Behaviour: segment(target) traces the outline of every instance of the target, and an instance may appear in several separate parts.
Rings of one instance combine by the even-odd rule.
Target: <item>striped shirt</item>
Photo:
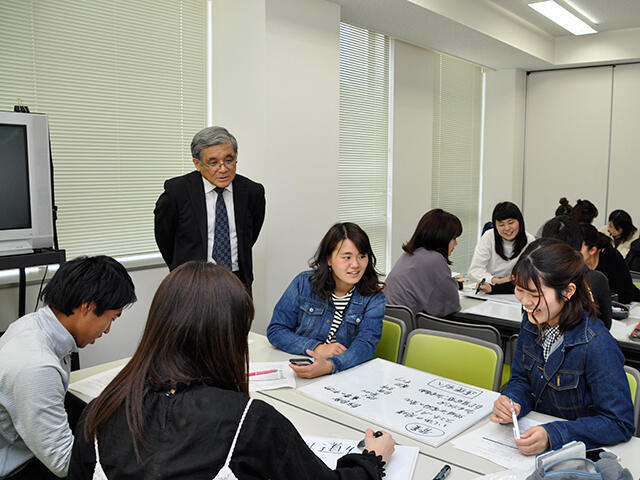
[[[334,305],[334,317],[330,328],[329,333],[324,343],[327,344],[334,343],[336,340],[336,334],[342,322],[344,312],[352,296],[355,286],[344,296],[340,297],[336,296],[333,292],[331,298]]]

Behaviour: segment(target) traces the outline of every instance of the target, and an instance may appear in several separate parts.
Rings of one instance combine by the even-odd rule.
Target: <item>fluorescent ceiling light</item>
[[[593,28],[570,12],[552,0],[530,3],[529,6],[538,12],[551,20],[563,28],[576,35],[582,35],[586,34],[597,33]]]

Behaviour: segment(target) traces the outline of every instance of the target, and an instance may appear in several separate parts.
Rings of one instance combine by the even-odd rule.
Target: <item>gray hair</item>
[[[238,151],[237,140],[225,127],[214,126],[205,128],[197,133],[194,137],[191,143],[191,149],[192,157],[201,161],[200,154],[201,150],[207,147],[227,143],[231,143],[236,155]]]

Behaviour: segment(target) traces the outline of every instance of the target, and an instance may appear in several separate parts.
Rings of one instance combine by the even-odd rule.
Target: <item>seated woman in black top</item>
[[[586,224],[581,224],[583,239],[583,245],[581,251],[585,262],[589,268],[600,271],[606,275],[609,281],[611,293],[618,295],[618,301],[625,304],[629,304],[632,300],[640,301],[640,292],[633,283],[628,267],[619,251],[611,244],[611,239],[597,230],[594,226]]]
[[[336,470],[331,470],[309,449],[292,424],[271,406],[259,400],[250,400],[248,394],[248,334],[254,314],[254,307],[240,280],[224,268],[206,262],[188,262],[177,268],[164,279],[154,297],[141,341],[130,361],[95,401],[87,407],[77,428],[68,479],[92,479],[95,467],[98,478],[119,479],[196,479],[229,478],[252,479],[381,479],[384,463],[392,454],[394,441],[387,432],[375,439],[372,430],[367,430],[365,454],[348,454],[340,459]]]
[[[541,232],[542,237],[559,239],[567,243],[577,251],[582,251],[583,239],[582,231],[578,222],[567,216],[556,216],[545,224]],[[603,273],[597,270],[589,269],[586,275],[586,280],[594,301],[597,304],[600,318],[609,330],[611,327],[611,296],[608,279]]]

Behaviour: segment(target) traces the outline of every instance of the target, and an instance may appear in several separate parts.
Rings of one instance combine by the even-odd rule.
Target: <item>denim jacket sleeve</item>
[[[299,299],[305,289],[305,282],[309,282],[308,277],[304,272],[295,277],[278,302],[275,306],[271,320],[266,332],[269,342],[277,348],[292,354],[297,354],[306,355],[306,349],[312,350],[322,342],[313,338],[302,336],[295,333],[299,320]]]
[[[380,339],[382,331],[382,323],[386,302],[384,294],[381,291],[371,296],[364,297],[366,305],[362,315],[361,321],[358,327],[358,333],[348,349],[339,355],[328,358],[334,365],[333,373],[344,370],[364,362],[372,358],[376,350],[376,346]]]
[[[629,393],[629,385],[623,368],[624,358],[615,340],[609,335],[600,334],[592,338],[586,345],[586,353],[584,378],[593,397],[593,405],[597,415],[581,417],[571,421],[556,421],[544,425],[549,437],[551,447],[555,448],[573,440],[583,441],[589,449],[605,445],[612,445],[629,440],[633,434],[634,430],[633,405]]]
[[[520,334],[518,338],[516,348],[513,357],[511,367],[511,376],[502,394],[508,397],[516,403],[520,404],[521,408],[519,417],[522,417],[531,411],[533,407],[533,398],[531,392],[531,388],[527,372],[524,366],[524,352],[523,345],[525,341],[530,338],[525,332],[523,335],[523,330],[521,326]],[[529,321],[524,316],[523,323]]]

